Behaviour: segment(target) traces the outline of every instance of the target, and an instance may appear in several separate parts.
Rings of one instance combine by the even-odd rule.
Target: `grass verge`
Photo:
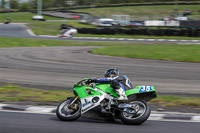
[[[133,45],[129,45],[117,46],[113,46],[95,49],[94,49],[90,52],[97,54],[115,56],[125,57],[136,58],[150,59],[163,60],[182,61],[189,62],[200,62],[200,45],[168,45],[170,44],[164,45],[154,45],[156,44],[148,45],[140,45],[137,44]]]
[[[152,100],[151,102],[160,103],[161,105],[168,106],[178,106],[182,105],[195,106],[200,107],[200,97],[190,97],[174,96],[158,96],[157,98]]]
[[[39,39],[23,38],[14,38],[4,37],[0,37],[0,47],[37,47],[54,46],[106,46],[125,45],[126,43],[107,42],[92,42],[76,41],[59,40],[55,40]]]
[[[164,60],[178,61],[193,62],[200,62],[200,45],[187,45],[167,44],[163,45],[159,44],[150,44],[146,45],[144,42],[144,44],[140,44],[124,42],[91,42],[77,41],[55,40],[36,39],[18,38],[9,38],[4,37],[0,38],[0,47],[28,47],[59,46],[109,46],[107,47],[95,49],[91,51],[92,53],[105,55],[116,56],[124,57],[137,58],[149,59]]]
[[[73,95],[72,92],[68,91],[62,91],[48,90],[34,89],[28,88],[24,88],[16,86],[3,86],[1,87],[0,88],[0,101],[3,102],[12,102],[23,101],[40,102],[58,102],[63,100],[67,98],[66,97],[72,96]]]
[[[1,86],[0,89],[0,102],[17,102],[21,101],[38,102],[59,102],[67,98],[68,97],[73,96],[72,92],[70,91],[65,91],[47,90],[37,89],[29,88],[25,88],[17,86]],[[200,98],[198,97],[190,97],[172,96],[157,96],[159,97],[153,100],[152,101],[152,102],[162,104],[160,105],[169,106],[173,106],[186,105],[191,106],[200,107]]]
[[[12,13],[0,13],[0,22],[4,22],[6,18],[7,19],[11,19],[11,22],[24,22],[22,23],[27,22],[39,22],[37,21],[33,21],[32,18],[32,17],[36,15],[35,13],[25,12],[14,12]],[[59,18],[47,16],[44,15],[44,19],[49,20],[67,20],[65,19]]]

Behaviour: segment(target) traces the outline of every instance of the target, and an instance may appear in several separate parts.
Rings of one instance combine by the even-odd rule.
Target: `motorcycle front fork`
[[[77,110],[78,108],[78,104],[74,102],[76,102],[76,101],[79,97],[80,96],[76,96],[72,102],[67,106],[70,107],[73,109]],[[74,105],[74,103],[75,103],[75,104]]]

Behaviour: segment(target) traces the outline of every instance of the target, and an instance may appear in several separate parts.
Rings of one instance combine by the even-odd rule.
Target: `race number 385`
[[[151,86],[141,86],[140,90],[138,91],[141,92],[147,92],[152,90]]]

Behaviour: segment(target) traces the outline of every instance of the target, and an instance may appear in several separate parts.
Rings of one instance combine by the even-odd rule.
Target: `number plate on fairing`
[[[139,92],[145,92],[152,91],[153,90],[151,86],[141,86]]]

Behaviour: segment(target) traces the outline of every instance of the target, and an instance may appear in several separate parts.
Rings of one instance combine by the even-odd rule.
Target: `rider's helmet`
[[[119,76],[119,73],[118,68],[112,68],[105,71],[105,77],[114,77]]]

